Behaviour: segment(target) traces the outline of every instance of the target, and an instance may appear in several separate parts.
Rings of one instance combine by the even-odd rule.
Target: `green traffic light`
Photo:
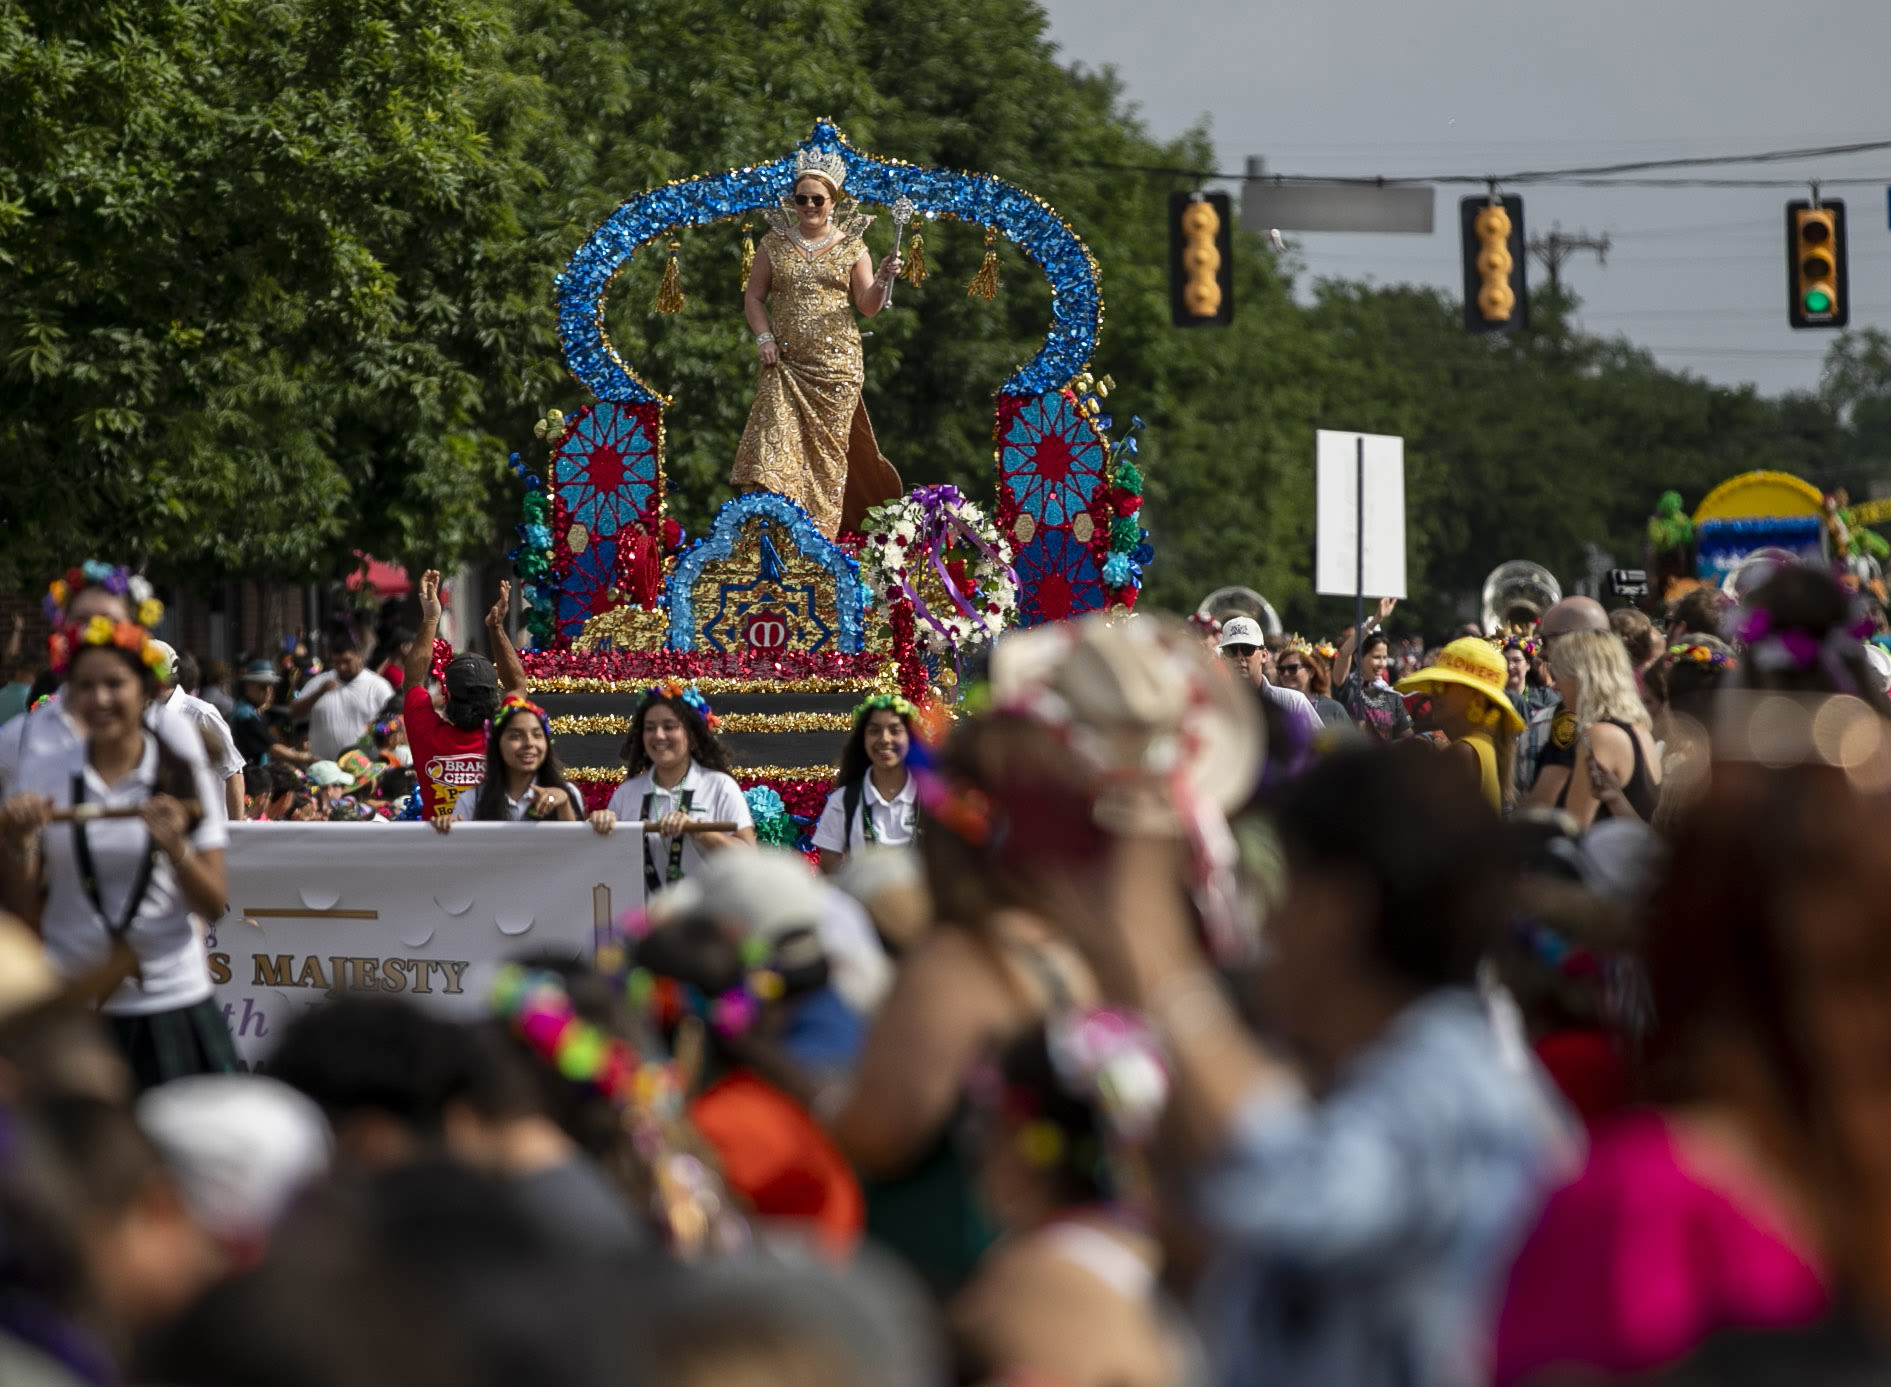
[[[1806,292],[1803,302],[1805,311],[1809,314],[1821,315],[1829,313],[1833,310],[1833,298],[1823,289],[1813,289]]]

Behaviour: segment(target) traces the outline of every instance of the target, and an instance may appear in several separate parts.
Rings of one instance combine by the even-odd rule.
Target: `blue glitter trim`
[[[994,176],[923,167],[855,152],[832,122],[822,119],[799,148],[840,153],[849,170],[844,191],[864,203],[889,204],[903,194],[912,200],[923,219],[947,217],[993,229],[1011,241],[1044,272],[1052,291],[1052,323],[1044,344],[1001,388],[1007,394],[1034,395],[1059,388],[1084,370],[1096,346],[1103,311],[1097,264],[1087,247],[1048,204],[1017,186]],[[642,245],[681,227],[702,226],[776,205],[792,188],[793,155],[775,161],[669,184],[627,200],[582,243],[557,279],[558,331],[571,372],[601,400],[666,402],[622,361],[604,333],[604,305],[612,278]]]
[[[839,628],[834,645],[840,653],[859,653],[864,645],[862,596],[864,591],[855,559],[822,535],[804,510],[789,499],[769,492],[753,492],[725,503],[714,518],[708,535],[679,554],[666,590],[670,615],[667,643],[672,650],[692,650],[696,644],[696,619],[692,589],[709,562],[729,559],[744,523],[752,518],[765,518],[784,528],[794,539],[802,555],[826,569],[833,578]]]
[[[1821,534],[1823,526],[1822,516],[1814,515],[1796,516],[1769,516],[1730,520],[1708,520],[1696,526],[1697,542],[1714,543],[1750,542],[1756,539],[1779,538],[1797,540]]]

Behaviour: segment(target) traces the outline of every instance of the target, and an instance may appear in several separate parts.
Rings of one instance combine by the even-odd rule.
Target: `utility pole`
[[[1531,239],[1528,244],[1528,252],[1543,265],[1548,275],[1552,293],[1560,295],[1560,272],[1565,262],[1579,251],[1594,252],[1600,264],[1606,265],[1606,256],[1612,245],[1607,234],[1595,238],[1586,233],[1566,234],[1561,232],[1559,223],[1555,223],[1546,235]]]

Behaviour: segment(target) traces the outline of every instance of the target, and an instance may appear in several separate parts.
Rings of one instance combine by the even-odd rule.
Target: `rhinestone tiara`
[[[795,165],[795,182],[811,174],[824,178],[837,192],[844,184],[848,168],[839,152],[802,150],[797,153]]]

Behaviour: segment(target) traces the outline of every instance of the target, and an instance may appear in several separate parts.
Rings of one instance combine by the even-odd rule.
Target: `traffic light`
[[[1789,321],[1792,328],[1845,327],[1849,317],[1844,202],[1835,200],[1815,202],[1800,200],[1787,204],[1787,234],[1789,301]]]
[[[1224,192],[1173,193],[1170,205],[1171,279],[1172,321],[1180,327],[1230,324],[1233,315],[1231,198]]]
[[[1465,317],[1466,330],[1474,333],[1515,332],[1528,327],[1527,259],[1522,198],[1510,195],[1500,199],[1472,196],[1461,200]]]

